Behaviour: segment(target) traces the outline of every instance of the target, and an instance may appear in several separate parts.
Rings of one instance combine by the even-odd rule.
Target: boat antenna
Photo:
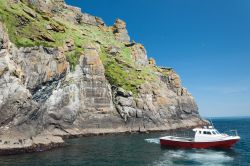
[[[214,127],[211,117],[209,120],[211,125],[212,125],[213,129]]]

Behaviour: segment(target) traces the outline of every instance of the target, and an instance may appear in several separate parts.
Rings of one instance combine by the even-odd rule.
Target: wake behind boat
[[[224,133],[220,133],[212,126],[205,126],[202,128],[195,128],[193,129],[194,135],[194,137],[187,137],[169,136],[161,137],[160,139],[160,143],[161,145],[173,148],[186,148],[184,149],[191,148],[228,148],[232,147],[235,143],[239,141],[240,139],[236,130],[232,130],[230,131],[234,133],[233,135],[229,135]]]

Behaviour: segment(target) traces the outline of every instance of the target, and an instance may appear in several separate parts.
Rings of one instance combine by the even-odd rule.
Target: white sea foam
[[[160,144],[160,142],[159,138],[151,138],[149,139],[145,139],[146,142],[157,144]]]
[[[228,165],[225,163],[227,163],[233,160],[233,158],[227,155],[226,154],[225,152],[221,151],[222,152],[217,151],[207,150],[205,151],[204,149],[203,153],[188,153],[187,156],[189,159],[197,162],[202,163],[200,164],[205,166],[222,165]]]
[[[221,151],[205,150],[166,150],[163,155],[158,160],[153,163],[152,164],[152,165],[157,166],[161,166],[165,165],[170,166],[176,165],[177,166],[184,165],[187,163],[191,163],[189,162],[196,163],[193,165],[206,166],[225,166],[233,160],[233,158],[227,155],[226,152]]]

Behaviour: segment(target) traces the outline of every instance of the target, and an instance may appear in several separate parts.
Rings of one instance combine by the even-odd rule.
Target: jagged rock
[[[104,26],[105,26],[105,23],[102,18],[96,17],[95,17],[97,25]]]
[[[35,37],[36,38],[44,41],[51,42],[55,42],[55,41],[51,35],[47,34],[41,34]]]
[[[33,18],[37,18],[37,14],[33,11],[30,9],[25,8],[24,10],[23,8],[23,11]]]
[[[132,56],[136,63],[140,65],[148,65],[147,53],[146,50],[143,45],[139,44],[135,44],[131,46],[132,52]]]
[[[46,12],[50,13],[48,12],[56,13],[61,11],[64,6],[64,0],[45,0],[47,1],[41,0],[22,0],[25,1],[30,5],[37,9],[37,10],[42,12]]]
[[[180,88],[181,87],[181,83],[180,78],[175,72],[172,72],[169,76],[170,81],[172,85],[176,88]]]
[[[56,32],[65,32],[65,28],[62,26],[50,23],[50,25],[49,23],[46,27],[46,29],[55,31]]]
[[[93,25],[97,25],[96,18],[94,16],[87,14],[82,14],[81,18],[80,23],[85,23]]]
[[[110,55],[114,55],[114,56],[119,54],[121,49],[120,48],[115,46],[112,46],[108,48],[108,51]]]
[[[103,20],[101,18],[93,16],[89,14],[85,13],[76,13],[75,18],[76,22],[80,24],[88,24],[96,26],[105,26],[105,24]]]
[[[156,66],[156,63],[154,58],[149,58],[148,62],[150,66],[154,66],[152,67]]]
[[[126,29],[126,23],[122,20],[121,19],[117,19],[114,26],[116,27],[114,28],[117,28],[119,30]]]
[[[128,32],[126,28],[126,23],[123,21],[119,19],[117,19],[114,26],[113,27],[113,33],[114,33],[117,40],[123,42],[129,42],[130,40],[130,36],[129,38]]]

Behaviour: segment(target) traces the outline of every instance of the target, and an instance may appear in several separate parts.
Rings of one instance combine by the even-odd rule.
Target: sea
[[[250,118],[214,118],[212,121],[216,128],[220,131],[227,131],[233,129],[237,129],[241,139],[233,148],[226,150],[214,150],[210,149],[196,150],[198,149],[185,150],[177,149],[177,150],[161,147],[159,143],[159,137],[166,135],[166,132],[160,132],[144,134],[129,134],[111,135],[86,137],[67,140],[67,145],[64,147],[45,152],[41,152],[8,156],[0,156],[0,166],[86,166],[155,166],[239,166],[250,166]]]

